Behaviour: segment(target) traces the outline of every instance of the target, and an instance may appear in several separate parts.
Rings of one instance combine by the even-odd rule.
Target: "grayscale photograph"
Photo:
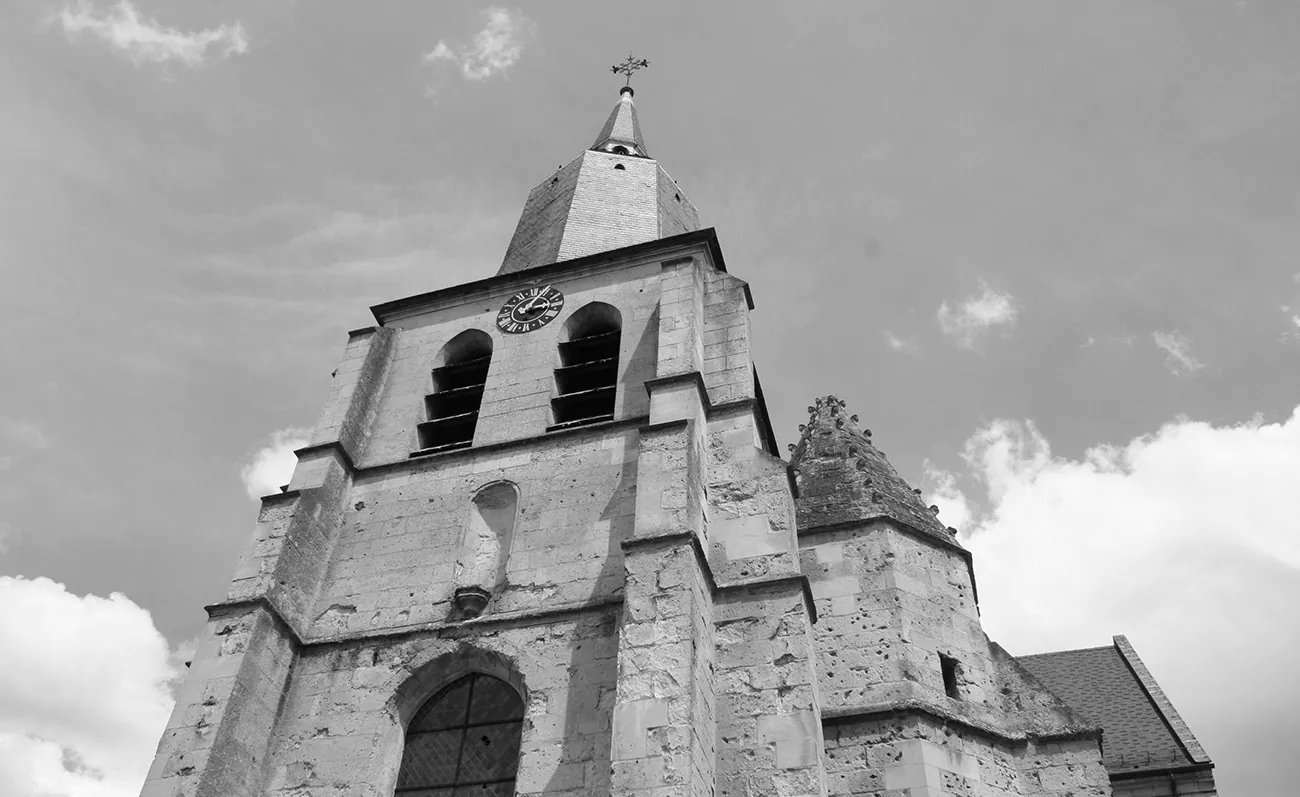
[[[1295,797],[1300,784],[1300,261],[1300,3],[1293,0],[738,0],[627,2],[444,0],[5,0],[0,18],[0,797],[1218,797]]]

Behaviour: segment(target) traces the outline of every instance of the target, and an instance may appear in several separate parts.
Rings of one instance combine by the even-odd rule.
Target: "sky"
[[[1300,367],[1300,5],[1290,0],[1091,0],[624,3],[353,2],[272,0],[12,0],[0,5],[0,618],[0,782],[13,797],[136,795],[169,710],[178,672],[252,533],[259,497],[287,481],[295,447],[314,422],[349,330],[371,324],[370,305],[495,274],[529,188],[589,145],[618,97],[610,67],[632,51],[651,63],[633,82],[648,147],[717,231],[731,272],[752,285],[754,351],[780,444],[793,442],[813,397],[834,393],[861,417],[899,472],[926,491],[974,554],[985,630],[1014,654],[1100,646],[1125,633],[1211,755],[1223,794],[1290,795],[1300,774],[1293,729],[1300,693],[1292,662],[1300,658]]]

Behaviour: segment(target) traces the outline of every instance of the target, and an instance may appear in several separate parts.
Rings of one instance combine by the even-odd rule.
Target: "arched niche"
[[[506,570],[518,515],[518,489],[512,482],[498,481],[480,488],[471,500],[464,524],[455,575],[455,610],[462,619],[472,618],[482,613],[491,599],[505,584]]]

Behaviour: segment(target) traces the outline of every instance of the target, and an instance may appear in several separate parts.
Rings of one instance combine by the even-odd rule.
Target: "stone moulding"
[[[801,591],[811,622],[815,624],[818,618],[816,606],[809,579],[804,573],[762,577],[741,582],[719,585],[700,542],[696,535],[690,532],[676,532],[676,533],[637,537],[622,541],[621,546],[624,551],[655,545],[666,547],[685,544],[690,546],[705,578],[711,595],[716,597],[720,595],[752,589],[787,584],[797,584]],[[669,425],[682,422],[674,421],[664,425]]]
[[[399,629],[336,635],[325,637],[307,637],[299,633],[269,599],[260,596],[252,599],[216,603],[204,607],[210,619],[222,617],[253,608],[261,608],[267,612],[288,637],[295,651],[326,646],[344,646],[359,643],[370,643],[424,636],[433,636],[446,639],[456,639],[476,635],[486,628],[494,630],[546,624],[565,616],[608,611],[623,604],[623,596],[615,596],[605,599],[538,610],[529,610],[480,616],[472,619],[457,621],[443,621],[413,625]]]
[[[822,711],[822,726],[851,724],[855,722],[875,721],[895,717],[920,716],[949,725],[954,725],[998,741],[1012,744],[1041,743],[1095,739],[1100,741],[1102,737],[1102,728],[1094,726],[1082,726],[1044,733],[1008,730],[959,716],[935,704],[917,700],[908,700],[889,703],[840,708],[827,708]]]

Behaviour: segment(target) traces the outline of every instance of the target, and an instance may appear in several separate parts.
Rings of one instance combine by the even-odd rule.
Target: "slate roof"
[[[649,157],[633,103],[631,89],[620,92],[620,99],[608,118],[591,149],[603,149],[607,142],[630,144],[634,145],[639,155]]]
[[[1168,769],[1200,764],[1213,765],[1124,636],[1116,636],[1112,646],[1056,652],[1017,657],[1017,661],[1037,679],[1082,715],[1103,727],[1103,762],[1110,774]]]

